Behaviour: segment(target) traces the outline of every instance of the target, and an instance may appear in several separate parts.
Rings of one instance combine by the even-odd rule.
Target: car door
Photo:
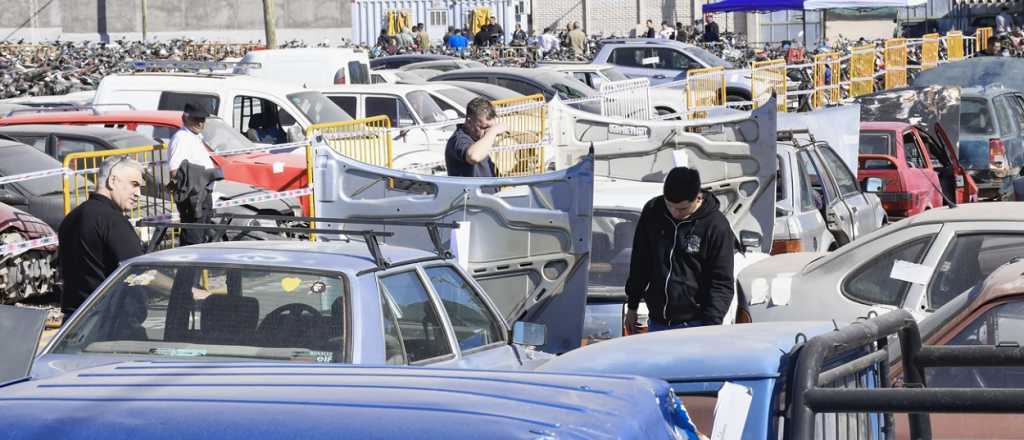
[[[1001,118],[1005,112],[1006,120],[1004,125],[1004,119],[999,119],[1000,125],[1000,136],[1003,140],[1006,151],[1007,159],[1010,164],[1011,170],[1019,169],[1022,164],[1021,158],[1024,157],[1024,112],[1014,94],[1008,93],[995,98],[997,118]]]
[[[317,148],[314,175],[317,214],[323,217],[341,219],[399,219],[461,222],[462,227],[452,232],[444,230],[438,239],[443,248],[453,250],[459,262],[483,289],[507,322],[522,320],[547,325],[547,342],[541,349],[555,354],[580,346],[587,287],[593,193],[593,158],[589,157],[569,168],[537,176],[497,179],[484,179],[421,175],[371,166],[345,157],[328,148]],[[353,226],[360,228],[372,227],[396,234],[385,241],[389,244],[436,250],[430,238],[420,227],[381,226]],[[319,221],[318,228],[340,228],[339,224]]]
[[[822,200],[817,200],[813,192],[810,177],[807,172],[805,164],[798,161],[794,154],[786,154],[789,158],[788,164],[793,175],[789,182],[796,181],[796,185],[788,193],[790,197],[795,197],[799,199],[793,206],[796,211],[793,216],[798,227],[798,235],[801,242],[803,251],[816,252],[828,251],[834,240],[831,235],[818,204]]]
[[[830,147],[823,145],[816,149],[834,180],[835,185],[843,202],[849,210],[853,223],[851,240],[855,239],[862,235],[874,231],[878,226],[878,221],[876,210],[861,191],[855,177],[839,156]]]
[[[644,47],[625,46],[613,48],[610,53],[607,62],[618,66],[621,72],[631,78],[638,78],[643,77],[651,79],[654,85],[653,77],[655,74],[651,70],[656,60],[652,60],[653,53]]]
[[[1007,153],[1010,164],[1015,167],[1019,167],[1024,165],[1024,95],[1017,93],[1012,93],[1007,95],[1007,99],[1013,109],[1013,113],[1020,129],[1017,134],[1017,139],[1019,143],[1019,148],[1012,151],[1008,149]]]
[[[803,148],[797,154],[799,160],[806,170],[815,196],[821,200],[822,211],[828,228],[836,239],[837,245],[842,246],[855,238],[853,213],[844,201],[831,175],[826,171],[824,163],[820,156],[811,148]]]
[[[933,130],[935,136],[926,132],[920,132],[922,139],[931,153],[931,157],[938,163],[937,171],[943,194],[956,203],[968,203],[976,200],[977,194],[977,188],[973,181],[959,162],[955,146],[951,141],[942,125],[935,123]]]

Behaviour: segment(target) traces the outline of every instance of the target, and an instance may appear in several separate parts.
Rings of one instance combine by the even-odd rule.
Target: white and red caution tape
[[[6,184],[55,176],[63,176],[72,172],[66,168],[57,168],[53,169],[18,174],[2,177],[0,177],[0,185]]]
[[[310,195],[313,193],[312,188],[306,188],[276,192],[262,193],[257,195],[235,199],[219,201],[213,204],[214,209],[221,208],[238,206],[253,203],[299,197]]]
[[[0,255],[5,256],[15,254],[19,254],[32,249],[58,244],[58,237],[55,235],[49,235],[40,238],[22,241],[0,245]]]

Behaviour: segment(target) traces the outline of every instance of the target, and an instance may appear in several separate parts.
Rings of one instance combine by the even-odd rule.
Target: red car
[[[240,182],[275,191],[304,188],[307,184],[307,169],[306,156],[302,150],[289,153],[275,153],[261,152],[223,156],[217,153],[257,146],[219,118],[208,118],[203,135],[204,139],[211,149],[212,158],[224,172],[225,179]],[[64,112],[26,113],[0,118],[0,126],[32,124],[50,124],[93,125],[124,129],[143,133],[154,139],[168,143],[174,132],[182,126],[181,111],[69,111]],[[302,197],[304,211],[308,211],[307,197]]]
[[[57,246],[55,242],[47,245],[31,247],[26,250],[4,249],[0,254],[0,304],[14,303],[29,298],[48,294],[56,287],[58,278],[57,269]],[[49,237],[55,238],[56,234],[45,222],[25,212],[0,202],[0,246],[6,248]],[[0,200],[4,199],[6,193],[0,189]]]
[[[944,193],[957,203],[974,202],[977,198],[977,186],[959,163],[954,150],[941,128],[936,126],[937,137],[911,124],[900,122],[863,122],[861,126],[859,156],[858,179],[866,188],[869,178],[877,178],[881,180],[882,187],[877,193],[890,219],[905,218],[946,204],[943,198]]]

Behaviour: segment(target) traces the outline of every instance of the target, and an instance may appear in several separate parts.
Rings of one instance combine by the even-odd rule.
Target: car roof
[[[325,270],[356,273],[377,268],[365,244],[361,242],[332,241],[272,240],[254,240],[250,241],[217,242],[175,248],[142,255],[131,260],[131,263],[145,264],[172,263],[184,261],[200,261],[213,264],[244,264],[321,271]],[[388,259],[396,264],[419,259],[439,258],[435,254],[417,249],[386,245],[380,245],[382,254]]]
[[[680,42],[675,40],[662,39],[656,38],[617,38],[613,39],[607,39],[602,41],[603,45],[634,44],[643,44],[663,46],[674,46],[682,48],[688,48],[695,47],[694,45]]]
[[[99,123],[132,123],[180,126],[182,112],[178,111],[100,111],[96,112],[88,111],[51,111],[39,113],[23,113],[0,119],[0,125],[39,124],[58,124],[67,123],[76,124]]]
[[[991,98],[1002,95],[1011,93],[1018,92],[1012,89],[1006,87],[1001,84],[994,85],[983,87],[967,87],[961,89],[961,97],[972,97],[976,98],[978,97],[991,99]]]
[[[26,124],[24,125],[8,126],[0,127],[0,134],[48,135],[51,134],[71,136],[89,137],[106,141],[111,142],[118,140],[135,138],[134,140],[139,141],[138,146],[151,145],[154,141],[143,134],[125,130],[113,128],[91,126],[75,125],[47,124]]]
[[[112,82],[125,82],[134,87],[148,85],[159,91],[208,91],[214,93],[222,93],[227,86],[245,90],[255,90],[282,95],[306,91],[310,91],[301,86],[283,82],[267,80],[253,76],[222,73],[180,73],[158,72],[141,72],[137,73],[109,75],[102,80],[100,89]]]
[[[344,48],[306,47],[301,48],[262,49],[248,52],[243,59],[253,60],[256,62],[267,61],[286,60],[295,58],[340,56],[350,58],[353,54],[360,58],[368,55],[363,49],[357,48]]]
[[[674,381],[754,379],[777,377],[780,373],[780,358],[793,349],[798,335],[802,334],[808,338],[834,330],[833,322],[773,322],[720,326],[708,326],[648,333],[604,341],[571,351],[549,361],[538,369],[544,371],[624,374],[634,374]]]
[[[664,382],[640,377],[551,374],[517,371],[464,370],[416,367],[278,363],[170,362],[120,362],[79,370],[49,378],[25,381],[4,387],[0,402],[18,409],[4,412],[10,432],[49,432],[56,438],[148,438],[152,439],[281,437],[414,438],[648,438],[653,423],[669,427],[658,402],[671,392]],[[185,421],[170,426],[168,420]]]
[[[402,95],[419,90],[424,90],[420,85],[400,84],[389,83],[391,84],[364,84],[336,85],[320,88],[319,91],[326,93],[334,92],[337,93],[382,93]]]
[[[460,69],[442,73],[433,78],[439,79],[457,76],[504,75],[534,79],[540,82],[547,83],[565,82],[565,76],[557,72],[540,69],[531,69],[515,67],[485,67],[483,68],[478,68]]]
[[[987,202],[985,203],[970,203],[958,205],[954,208],[946,207],[928,210],[922,213],[912,216],[897,223],[903,223],[909,226],[937,223],[960,222],[1001,222],[1005,221],[1018,222],[1024,222],[1024,202]]]
[[[614,65],[601,63],[565,63],[553,62],[549,63],[543,62],[538,64],[538,68],[543,68],[560,71],[594,72],[615,67]]]
[[[981,303],[985,303],[1003,298],[1004,297],[1024,294],[1024,259],[1016,258],[1008,263],[1001,266],[992,272],[985,280],[980,294],[977,300]]]
[[[866,121],[860,123],[860,130],[893,131],[900,131],[912,125],[906,122],[888,121]]]

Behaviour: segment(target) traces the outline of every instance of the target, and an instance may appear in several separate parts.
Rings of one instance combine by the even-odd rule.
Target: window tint
[[[924,162],[924,158],[917,143],[917,139],[912,132],[907,132],[904,136],[904,140],[903,147],[905,159],[908,166],[912,168],[922,169],[926,167]]]
[[[609,63],[629,67],[643,67],[642,60],[644,57],[643,50],[639,48],[634,48],[625,47],[621,48],[614,48],[609,59]]]
[[[869,261],[853,272],[843,288],[845,294],[852,299],[869,304],[877,304],[895,306],[900,306],[911,283],[894,279],[890,277],[893,266],[897,260],[915,263],[920,263],[933,237],[929,235],[891,248],[887,251]]]
[[[1024,234],[971,234],[956,236],[937,265],[928,289],[928,302],[932,309],[938,308],[956,296],[981,282],[998,267],[1008,262],[1013,258],[1024,255]]]
[[[276,144],[285,143],[288,139],[279,117],[278,106],[271,101],[262,98],[250,96],[236,96],[233,101],[233,124],[235,128],[253,142]]]
[[[1016,301],[996,306],[980,315],[945,345],[996,345],[1000,343],[1024,343],[1024,302]],[[958,368],[926,368],[926,382],[929,387],[986,388],[1017,388],[1024,387],[1024,367],[962,367]]]
[[[101,151],[105,150],[104,146],[95,142],[83,139],[79,139],[62,137],[58,137],[57,140],[56,151],[58,155],[57,159],[62,162],[65,157],[71,153]]]
[[[372,74],[371,76],[372,80],[372,84],[377,84],[384,83],[388,82],[383,78],[383,76],[379,74]],[[348,114],[352,115],[352,112]]]
[[[505,340],[502,328],[495,317],[477,294],[460,274],[452,268],[447,266],[428,267],[425,271],[435,291],[441,300],[448,316],[460,348],[463,351]]]
[[[20,142],[31,146],[41,152],[46,154],[46,147],[48,136],[34,136],[20,135],[8,134],[8,136],[14,137]]]
[[[496,83],[497,85],[514,91],[526,96],[537,94],[544,94],[544,91],[539,87],[519,80],[503,78],[497,78]]]
[[[1016,95],[1009,94],[1004,96],[1004,102],[1009,111],[1009,114],[1016,129],[1014,130],[1019,130],[1024,124],[1024,112],[1021,107],[1019,99]]]
[[[348,79],[350,84],[365,84],[369,83],[368,76],[369,70],[367,65],[357,61],[352,61],[347,64],[348,68],[349,77]]]
[[[330,100],[344,111],[350,115],[354,117],[358,114],[357,107],[357,98],[353,96],[327,96]]]
[[[200,266],[137,265],[124,272],[108,286],[96,304],[83,312],[82,320],[68,330],[67,337],[58,342],[55,351],[59,353],[115,353],[171,357],[196,356],[252,358],[310,362],[344,362],[346,308],[344,282],[337,275],[277,270],[255,270]]]
[[[840,191],[843,196],[849,196],[861,193],[855,178],[849,169],[839,156],[829,147],[824,146],[818,149],[818,150],[835,179]]]
[[[705,67],[683,52],[669,48],[657,48],[654,55],[660,58],[655,68],[662,69],[678,70],[685,71],[691,69],[697,69]]]
[[[386,363],[390,365],[403,365],[407,363],[406,353],[397,321],[394,317],[399,314],[395,309],[395,304],[389,301],[382,294],[381,299],[382,318],[384,330]]]
[[[390,119],[393,126],[400,127],[415,125],[415,121],[411,113],[403,102],[394,97],[370,96],[365,98],[366,113],[366,117],[372,117],[380,115],[387,115]]]
[[[465,114],[457,108],[450,104],[446,101],[438,97],[431,95],[431,97],[434,101],[437,106],[443,111],[452,110],[457,114],[459,118],[464,118]]]
[[[313,124],[319,124],[352,120],[352,117],[341,110],[322,94],[314,91],[309,91],[287,95],[288,100]],[[287,126],[294,125],[296,120],[294,115],[289,115],[293,121],[284,121],[282,118],[282,125]]]
[[[886,133],[874,132],[861,132],[859,143],[859,153],[865,154],[894,155],[891,141],[891,137]]]
[[[24,173],[62,168],[62,163],[30,146],[24,145],[12,145],[4,148],[4,154],[3,159],[0,163],[0,177]],[[59,176],[50,176],[41,178],[28,180],[9,184],[23,189],[32,195],[39,196],[53,194],[61,194],[63,190],[63,178]]]
[[[593,83],[591,75],[585,72],[574,72],[570,74],[573,78],[590,86],[594,88],[598,87]]]
[[[925,145],[932,167],[938,170],[944,168],[947,161],[947,153],[944,147],[934,138],[929,134],[927,132],[919,131],[918,134],[921,140]]]
[[[785,176],[782,157],[777,156],[776,186],[776,203],[782,202],[788,199],[788,190],[789,184],[788,180]]]
[[[404,348],[407,361],[411,363],[452,354],[451,347],[437,310],[420,278],[414,271],[408,271],[381,278],[381,283],[385,301],[384,307],[389,307],[398,326],[397,332]]]
[[[1011,120],[1008,108],[1004,97],[997,97],[992,101],[998,122],[998,127],[1000,135],[1006,135],[1016,131],[1016,125]]]
[[[158,110],[183,111],[186,103],[199,103],[205,106],[206,110],[213,114],[219,114],[219,97],[212,95],[187,93],[167,92],[162,92],[158,106]]]
[[[801,212],[806,212],[811,210],[818,209],[823,206],[823,202],[812,188],[810,177],[805,169],[805,164],[801,161],[797,164],[798,168],[798,175],[796,176],[800,187],[801,207],[800,205]]]
[[[798,154],[801,170],[805,172],[815,194],[815,198],[821,201],[820,207],[824,207],[828,201],[836,199],[836,195],[828,177],[818,169],[822,166],[811,156],[808,150],[802,150]]]
[[[993,133],[993,119],[989,111],[986,101],[981,99],[962,99],[961,104],[960,123],[962,132],[966,134],[975,134],[984,135]]]

